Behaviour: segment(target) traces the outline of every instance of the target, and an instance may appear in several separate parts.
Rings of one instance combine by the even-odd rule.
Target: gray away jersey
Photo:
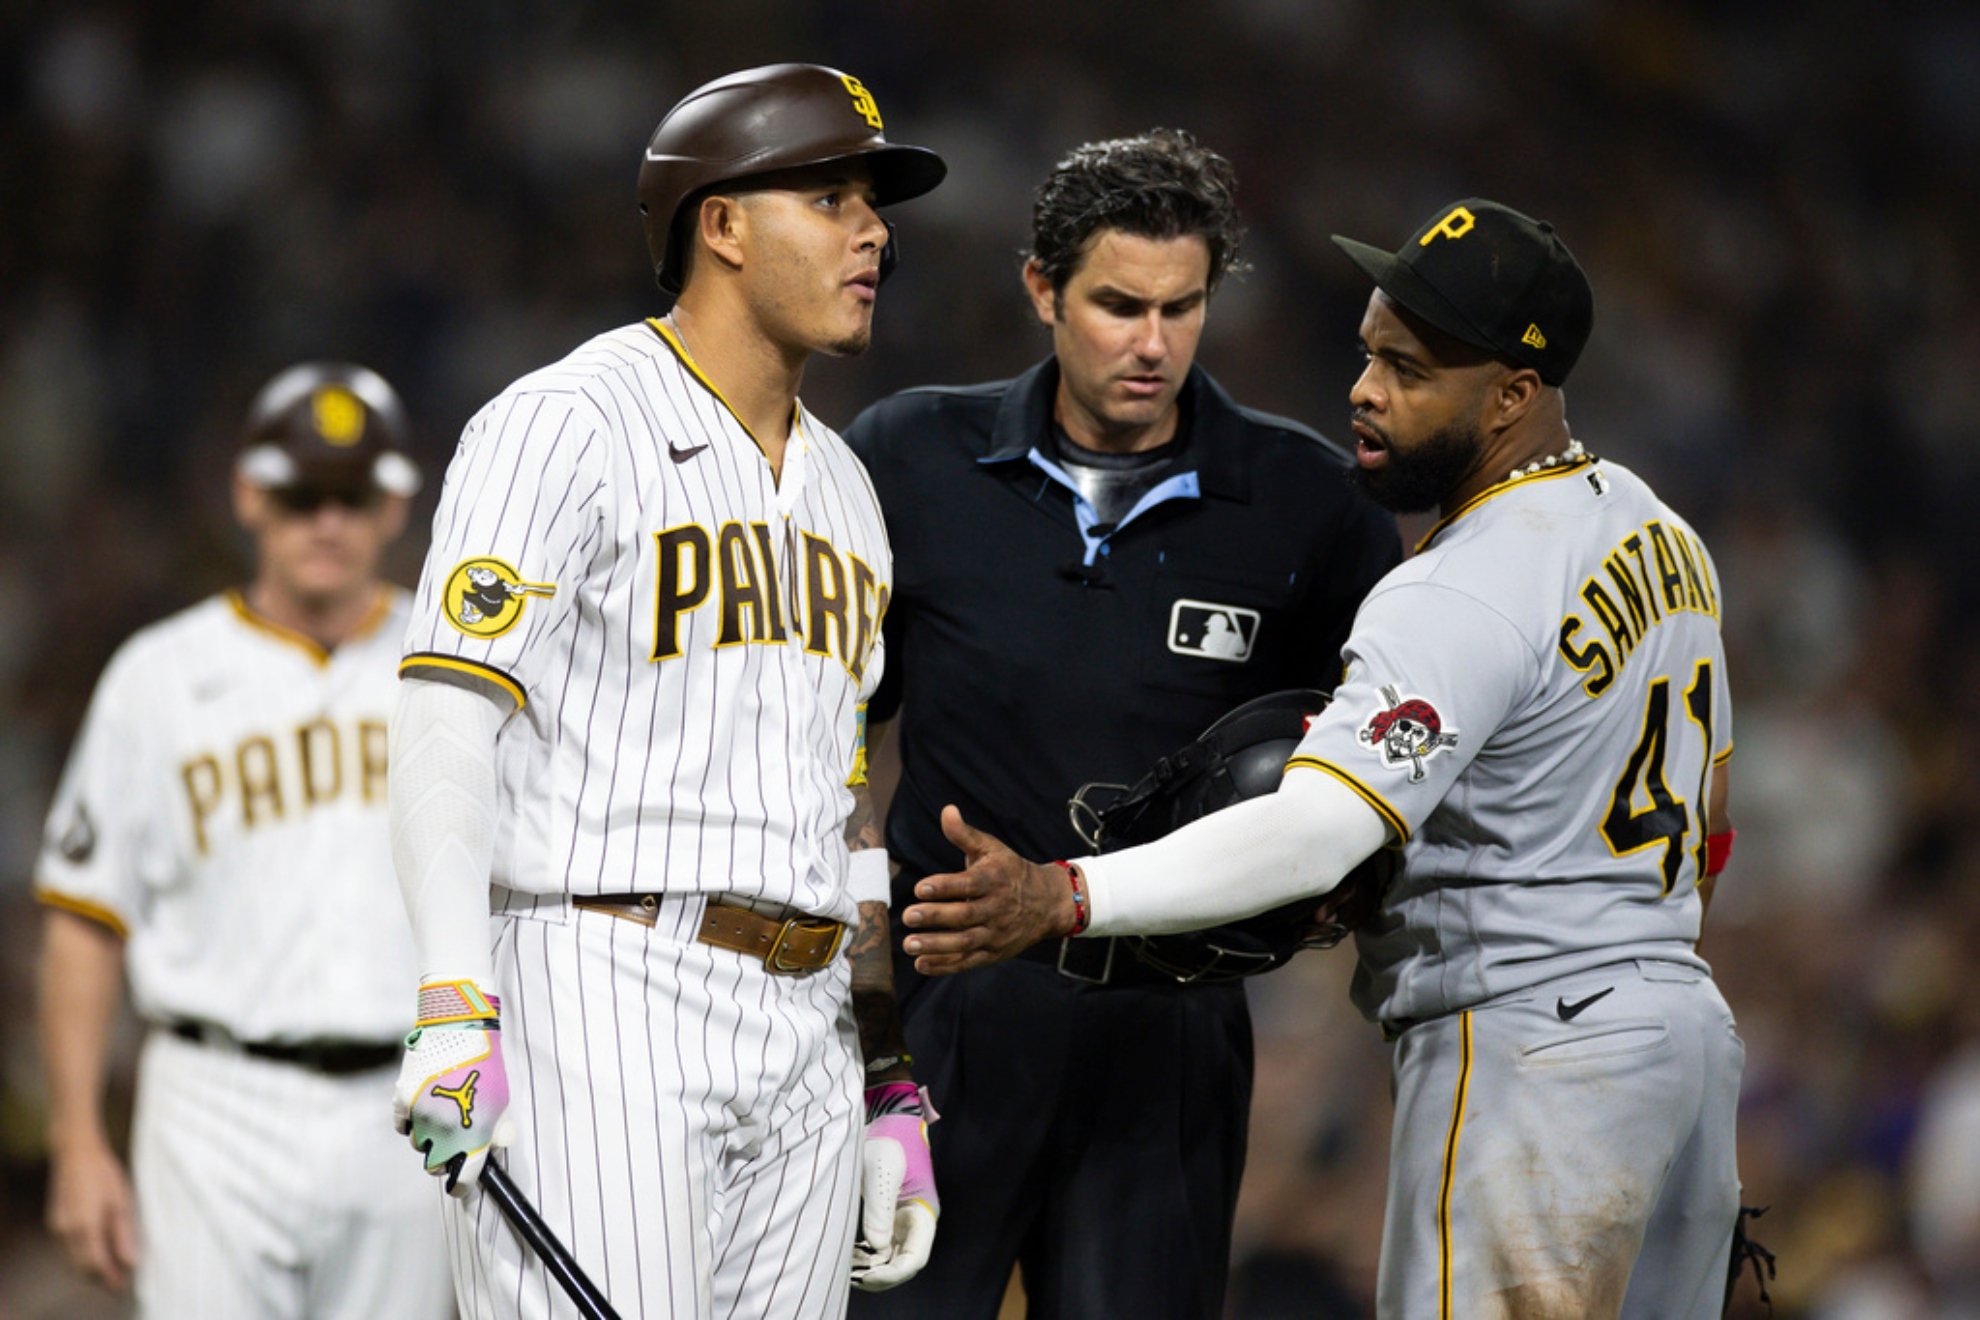
[[[842,828],[863,773],[863,703],[882,673],[881,625],[893,572],[882,514],[864,469],[838,436],[799,406],[779,479],[728,404],[659,321],[609,331],[512,385],[469,422],[446,479],[399,672],[408,677],[465,683],[516,709],[497,739],[500,808],[492,880],[513,893],[729,892],[854,922]]]
[[[1732,748],[1717,574],[1698,535],[1631,472],[1612,463],[1586,461],[1496,486],[1436,525],[1417,555],[1387,575],[1363,604],[1344,652],[1346,677],[1292,760],[1289,771],[1331,773],[1364,798],[1406,846],[1378,918],[1360,933],[1354,1000],[1370,1018],[1387,1022],[1443,1016],[1534,983],[1623,959],[1653,958],[1705,966],[1697,955],[1710,771]]]

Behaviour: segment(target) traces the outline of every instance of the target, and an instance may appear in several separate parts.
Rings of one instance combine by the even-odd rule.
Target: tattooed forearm
[[[863,1056],[866,1061],[866,1085],[912,1080],[894,988],[887,904],[872,902],[859,904],[860,923],[849,947],[852,998]]]
[[[855,852],[882,847],[884,842],[880,819],[875,807],[870,787],[863,783],[852,787],[853,806],[844,826],[844,837],[849,849]]]

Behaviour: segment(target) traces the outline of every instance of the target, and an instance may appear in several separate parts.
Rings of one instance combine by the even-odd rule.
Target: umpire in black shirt
[[[853,1316],[992,1320],[1017,1262],[1033,1317],[1213,1320],[1221,1314],[1248,1122],[1253,1045],[1242,984],[1176,985],[1109,941],[1051,942],[1010,963],[926,981],[898,951],[900,916],[916,879],[962,866],[937,819],[945,803],[1026,856],[1068,857],[1084,850],[1068,819],[1067,798],[1087,781],[1131,782],[1237,704],[1280,688],[1335,686],[1352,617],[1365,592],[1400,558],[1395,523],[1349,487],[1347,456],[1301,424],[1240,408],[1193,359],[1211,295],[1238,258],[1232,166],[1179,131],[1160,131],[1076,148],[1038,189],[1024,283],[1053,340],[1053,356],[1012,382],[906,391],[868,408],[845,433],[877,485],[895,557],[895,592],[885,618],[886,675],[868,711],[873,743],[896,721],[903,774],[888,817],[898,984],[908,1046],[943,1118],[929,1129],[943,1196],[942,1224],[928,1267],[898,1291],[853,1296]]]

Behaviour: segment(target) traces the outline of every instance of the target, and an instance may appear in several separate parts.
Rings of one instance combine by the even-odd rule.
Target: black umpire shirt
[[[1348,484],[1349,456],[1299,423],[1241,408],[1198,366],[1182,389],[1183,447],[1160,481],[1118,525],[1101,524],[1055,457],[1050,435],[1058,365],[1050,358],[1015,380],[970,387],[910,389],[867,408],[844,434],[873,476],[895,557],[895,589],[884,620],[885,675],[867,713],[874,724],[909,710],[897,734],[903,774],[889,813],[886,844],[903,869],[896,904],[919,876],[959,869],[963,858],[941,833],[938,815],[945,803],[1031,859],[1073,857],[1087,851],[1068,821],[1067,799],[1087,781],[1131,783],[1234,706],[1259,694],[1301,686],[1331,691],[1340,678],[1341,650],[1361,598],[1401,557],[1395,521]]]

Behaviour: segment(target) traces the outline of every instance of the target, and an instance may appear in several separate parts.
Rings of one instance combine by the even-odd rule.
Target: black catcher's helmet
[[[1226,713],[1192,743],[1164,757],[1135,785],[1087,784],[1069,802],[1073,827],[1097,853],[1150,842],[1219,809],[1276,791],[1287,764],[1311,721],[1330,701],[1324,692],[1294,689],[1260,696]],[[1274,970],[1304,948],[1331,948],[1349,933],[1352,925],[1332,916],[1345,905],[1322,898],[1304,898],[1230,924],[1181,934],[1124,937],[1125,944],[1145,963],[1184,983],[1229,981]],[[1343,879],[1335,893],[1378,897],[1393,865],[1394,853],[1383,848]]]

